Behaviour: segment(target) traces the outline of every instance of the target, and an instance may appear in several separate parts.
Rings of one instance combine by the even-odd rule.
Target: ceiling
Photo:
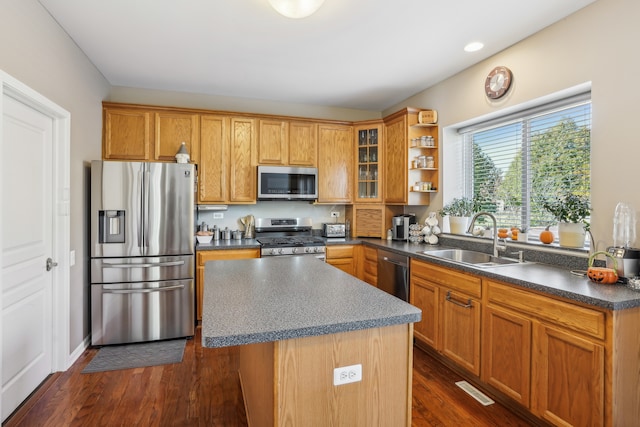
[[[272,9],[266,0],[39,0],[113,86],[144,88],[374,111],[381,111],[439,82],[500,51],[593,2],[595,0],[481,0],[327,0],[315,15],[299,20],[285,18]],[[474,53],[465,53],[462,48],[471,41],[482,41],[486,48]]]

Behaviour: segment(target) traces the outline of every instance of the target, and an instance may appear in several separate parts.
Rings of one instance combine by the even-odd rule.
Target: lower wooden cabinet
[[[372,285],[377,287],[377,249],[369,246],[365,246],[362,248],[363,260],[363,265],[361,279],[362,280]]]
[[[196,293],[196,314],[198,322],[202,320],[203,282],[204,284],[204,269],[206,261],[221,260],[246,259],[253,258],[260,258],[260,248],[247,248],[245,249],[236,249],[204,251],[197,252]]]
[[[484,309],[482,367],[482,376],[485,382],[499,390],[503,393],[526,407],[530,406],[530,393],[531,377],[530,373],[531,353],[532,321],[525,317],[497,306],[489,305]]]
[[[605,403],[613,389],[606,390],[606,313],[601,311],[558,300],[506,284],[485,279],[484,284],[487,303],[483,325],[482,380],[531,410],[533,414],[555,425],[574,426],[624,425],[613,422],[611,413],[607,422]]]
[[[602,344],[575,335],[571,333],[536,322],[533,331],[532,386],[532,409],[535,414],[556,425],[589,426],[604,426],[604,389],[605,373],[604,348]]]
[[[481,287],[480,278],[412,259],[410,270],[410,298],[412,304],[423,310],[423,320],[415,326],[415,336],[474,375],[480,375]]]
[[[357,253],[355,245],[333,245],[326,247],[326,262],[352,275],[357,277],[357,272],[356,268],[357,264]]]

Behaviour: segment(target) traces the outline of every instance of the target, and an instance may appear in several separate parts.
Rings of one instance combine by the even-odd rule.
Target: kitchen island
[[[310,425],[360,426],[411,425],[411,388],[413,324],[421,319],[420,310],[343,272],[312,257],[303,256],[208,262],[205,267],[202,332],[203,347],[218,347],[240,345],[240,376],[249,423],[253,426]],[[334,386],[334,381],[345,382],[358,377],[358,365],[361,365],[361,380]],[[335,373],[335,368],[346,368]]]

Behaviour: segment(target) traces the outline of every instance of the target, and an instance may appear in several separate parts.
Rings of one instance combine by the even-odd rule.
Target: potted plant
[[[585,237],[590,225],[588,221],[591,211],[589,199],[584,196],[580,196],[572,193],[568,193],[557,197],[551,200],[545,200],[543,203],[543,208],[553,215],[555,219],[559,222],[558,229],[560,246],[580,248],[584,246]]]
[[[455,198],[450,202],[444,205],[443,207],[439,212],[442,217],[448,216],[449,218],[450,232],[457,234],[465,234],[467,227],[469,218],[477,211],[477,204],[475,199],[464,197],[459,198]]]

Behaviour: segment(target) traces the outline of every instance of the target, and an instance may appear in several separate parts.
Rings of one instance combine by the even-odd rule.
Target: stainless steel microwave
[[[281,166],[258,166],[258,200],[296,200],[313,201],[317,199],[318,195],[318,173],[317,168]]]

